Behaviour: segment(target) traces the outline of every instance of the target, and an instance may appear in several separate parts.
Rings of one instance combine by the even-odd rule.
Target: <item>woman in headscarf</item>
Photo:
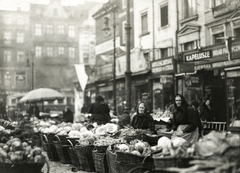
[[[90,122],[94,123],[95,122],[99,125],[108,123],[110,120],[111,119],[110,114],[110,110],[108,104],[104,102],[104,98],[102,96],[98,95],[97,97],[96,95],[95,101],[96,102],[92,103],[88,111],[88,113],[90,113],[92,114],[90,118]]]
[[[197,142],[199,134],[198,131],[198,123],[197,114],[196,110],[191,107],[183,96],[179,94],[178,93],[175,97],[174,105],[175,109],[173,113],[173,129],[172,127],[173,132],[172,139],[175,137],[180,137],[185,139],[188,143],[193,144]]]
[[[150,114],[151,113],[148,113],[146,105],[144,102],[140,102],[137,106],[136,109],[136,113],[133,117],[131,121],[131,126],[136,129],[147,129],[153,132],[153,133],[157,133],[155,131],[155,124],[153,118]]]

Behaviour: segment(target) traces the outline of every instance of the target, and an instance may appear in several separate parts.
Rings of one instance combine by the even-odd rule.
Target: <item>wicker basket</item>
[[[106,153],[106,151],[108,147],[109,146],[95,146],[96,151],[99,153]]]
[[[158,169],[168,168],[171,167],[186,168],[191,166],[189,162],[195,158],[191,157],[169,157],[171,156],[159,157],[153,156],[154,163],[156,171]]]
[[[137,134],[133,136],[126,135],[125,138],[125,139],[128,143],[133,140],[136,139],[142,140],[143,138],[143,134]]]
[[[71,159],[68,152],[68,147],[69,149],[70,145],[67,145],[64,140],[65,145],[64,143],[63,145],[60,139],[57,135],[55,135],[54,139],[53,143],[54,141],[54,147],[55,145],[56,149],[57,152],[61,163],[65,163],[66,164],[71,163]]]
[[[41,171],[45,163],[44,162],[42,163],[6,163],[0,162],[0,172],[3,173],[42,173],[42,171]],[[49,173],[49,166],[48,162],[46,162],[47,164],[47,172]]]
[[[83,146],[75,145],[74,147],[77,155],[78,157],[79,162],[79,166],[80,170],[92,172],[96,170],[95,169],[93,158],[92,155],[92,151],[94,148],[94,146]]]
[[[150,136],[146,134],[143,134],[143,141],[149,142],[148,143],[152,146],[158,145],[157,144],[158,141],[161,136],[160,135],[154,136]]]
[[[54,137],[56,134],[54,133],[49,133],[45,134],[47,138],[49,143],[53,143]]]
[[[97,173],[107,173],[109,172],[108,167],[106,156],[106,153],[99,152],[96,150],[94,150],[92,151],[93,157],[95,168]]]
[[[115,161],[116,159],[116,155],[113,151],[112,148],[113,150],[113,145],[109,145],[109,146],[106,151],[106,155],[109,171],[109,173],[118,173],[118,169],[117,165]]]
[[[73,143],[69,140],[67,140],[67,141],[70,146],[68,149],[68,152],[71,159],[71,161],[73,165],[74,166],[78,168],[79,168],[79,164],[80,166],[79,162],[76,152],[74,148],[74,147]]]
[[[43,142],[42,140],[43,144],[43,149],[44,147],[48,156],[49,160],[54,161],[59,161],[59,157],[56,149],[53,143],[49,143],[47,138],[46,135],[41,136],[43,137]]]
[[[125,173],[132,169],[136,167],[142,166],[149,169],[153,169],[154,167],[154,163],[152,158],[151,157],[147,157],[139,156],[134,154],[122,152],[118,152],[117,150],[116,155],[116,162],[118,169],[119,173]]]
[[[32,141],[34,146],[42,147],[40,146],[42,146],[41,137],[39,133],[35,133],[31,138]]]
[[[172,133],[168,132],[163,132],[165,131],[158,130],[157,133],[159,136],[164,136],[169,138],[170,139],[171,139]]]

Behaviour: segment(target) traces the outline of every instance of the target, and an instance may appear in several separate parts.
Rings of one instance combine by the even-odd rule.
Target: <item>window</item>
[[[11,32],[5,32],[4,35],[4,44],[11,44],[12,35]]]
[[[196,9],[196,1],[194,0],[183,0],[183,18],[185,19],[190,17],[194,15],[195,15],[197,10]]]
[[[46,33],[49,34],[53,34],[53,25],[51,24],[47,24]]]
[[[17,62],[24,62],[24,52],[22,51],[18,51],[17,54]]]
[[[184,42],[183,48],[184,46],[184,51],[190,50],[194,49],[194,41],[189,42],[185,43]]]
[[[69,47],[69,57],[73,59],[75,58],[75,48],[73,47]]]
[[[213,44],[222,43],[224,42],[224,39],[219,39],[220,37],[224,37],[224,33],[217,33],[219,34],[214,34],[213,37]]]
[[[25,88],[26,86],[26,75],[25,71],[20,71],[15,73],[15,77],[16,87],[19,88]]]
[[[146,11],[145,13],[141,14],[141,28],[142,34],[144,34],[148,33],[148,15]]]
[[[75,26],[71,25],[69,27],[69,34],[68,32],[69,37],[75,37]]]
[[[212,7],[218,6],[226,2],[224,1],[226,0],[211,0],[210,2],[212,3],[211,6]]]
[[[53,47],[47,47],[47,56],[49,57],[53,57]]]
[[[161,54],[161,58],[162,58],[168,57],[168,48],[163,48],[161,49],[160,50]]]
[[[42,25],[40,24],[36,24],[35,27],[35,35],[40,36],[42,35]]]
[[[17,33],[17,43],[24,43],[24,33]]]
[[[42,47],[38,46],[35,47],[35,52],[36,58],[41,58],[42,56]]]
[[[64,34],[64,25],[58,25],[58,34]]]
[[[11,62],[11,51],[7,50],[5,50],[4,53],[4,62]]]
[[[161,21],[161,27],[168,25],[168,4],[164,4],[166,5],[162,5],[160,8],[160,14],[161,18],[160,16],[161,20],[160,23]]]
[[[240,28],[235,28],[234,31],[234,37],[235,35],[234,39],[236,40],[240,40]]]
[[[4,16],[4,23],[7,24],[11,24],[11,16],[8,14]]]
[[[18,17],[17,15],[17,25],[23,25],[24,24],[23,21],[23,16],[19,15]]]
[[[53,15],[56,16],[58,16],[58,10],[56,9],[53,10]]]
[[[123,9],[126,8],[127,4],[127,0],[122,0],[122,7]]]
[[[60,55],[64,55],[64,47],[59,47],[58,50],[58,54]]]

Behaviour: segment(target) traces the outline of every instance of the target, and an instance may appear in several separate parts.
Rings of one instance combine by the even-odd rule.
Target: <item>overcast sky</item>
[[[31,3],[39,3],[44,4],[45,2],[45,4],[49,2],[49,0],[0,0],[0,9],[3,10],[16,10],[17,7],[22,7],[22,9],[27,10],[28,10],[30,2]],[[62,0],[63,5],[71,5],[82,4],[86,1],[97,2],[101,2],[105,3],[109,1],[107,0]]]

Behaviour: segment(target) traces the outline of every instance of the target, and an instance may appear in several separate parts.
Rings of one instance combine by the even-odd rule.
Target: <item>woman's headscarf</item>
[[[140,104],[144,104],[145,109],[144,112],[146,115],[147,111],[147,107],[145,103],[141,101],[140,101],[136,107],[136,109],[137,115],[141,114],[139,112],[139,108]]]
[[[186,100],[185,97],[180,94],[176,94],[174,98],[174,106],[178,111],[178,109],[182,109],[187,110],[187,108],[189,105]],[[175,100],[178,95],[181,99],[181,107],[178,107],[176,104]]]

